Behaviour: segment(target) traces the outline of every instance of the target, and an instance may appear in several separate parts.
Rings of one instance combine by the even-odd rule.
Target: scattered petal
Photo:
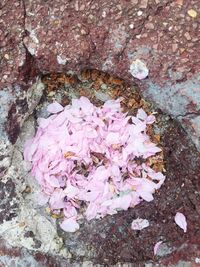
[[[51,113],[57,113],[63,111],[63,106],[58,103],[59,102],[55,102],[51,104],[47,107],[47,111]]]
[[[42,117],[38,119],[39,126],[35,136],[25,144],[24,155],[25,160],[31,162],[32,166],[32,173],[39,184],[41,188],[42,194],[39,201],[44,204],[48,203],[53,214],[60,214],[64,217],[61,227],[64,231],[74,232],[80,228],[77,221],[83,214],[89,220],[96,218],[101,218],[108,214],[112,215],[117,213],[120,210],[126,210],[137,205],[142,201],[152,201],[155,190],[159,189],[165,179],[164,175],[160,172],[156,172],[150,168],[147,159],[162,150],[151,142],[148,133],[149,125],[155,121],[155,117],[146,113],[143,109],[139,109],[136,116],[130,116],[122,112],[120,103],[123,99],[111,100],[106,101],[103,106],[99,107],[94,106],[85,96],[79,99],[73,99],[72,104],[63,108],[59,103],[55,102],[48,106],[48,111],[53,114],[46,119]],[[149,221],[139,218],[133,221],[132,228],[140,230],[149,226]],[[146,163],[138,163],[138,158]]]
[[[185,215],[183,213],[177,212],[175,216],[175,221],[178,226],[184,230],[184,233],[186,233],[187,229],[187,224]]]
[[[156,243],[154,247],[154,255],[156,255],[158,250],[160,246],[160,245],[164,242],[160,241]]]
[[[138,218],[134,220],[133,219],[131,226],[132,230],[141,230],[148,227],[149,225],[149,221],[145,219]]]
[[[60,225],[60,226],[64,231],[69,232],[74,232],[78,230],[79,229],[79,225],[76,221],[76,220],[72,218],[67,218],[69,219],[65,219]]]

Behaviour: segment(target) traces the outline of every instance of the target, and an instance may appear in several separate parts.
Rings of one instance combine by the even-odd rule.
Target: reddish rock
[[[0,84],[0,88],[18,82],[19,76],[19,69],[25,62],[26,54],[25,49],[23,45],[24,27],[24,9],[22,1],[2,0],[0,4],[0,38],[1,60],[1,67],[0,71],[1,75]]]
[[[2,0],[0,4],[0,27],[1,73],[0,90],[1,111],[0,118],[0,132],[2,137],[7,133],[9,141],[14,144],[18,136],[20,123],[27,110],[27,98],[23,94],[38,74],[44,74],[52,72],[64,72],[70,70],[77,72],[86,68],[95,68],[118,76],[131,83],[137,83],[145,96],[155,102],[163,110],[180,121],[199,149],[199,142],[200,130],[199,112],[200,108],[200,77],[198,73],[200,65],[199,56],[199,17],[200,4],[198,0],[175,1],[167,0],[136,0],[126,1],[115,0],[109,1],[101,0],[63,1],[65,0],[46,1],[38,0],[20,1]],[[154,202],[145,204],[127,213],[120,213],[119,216],[106,218],[101,222],[97,222],[94,227],[86,223],[78,234],[64,236],[66,244],[72,252],[74,261],[81,261],[86,258],[109,265],[119,262],[133,262],[133,266],[139,266],[138,260],[142,264],[150,260],[153,266],[186,266],[197,266],[200,255],[199,224],[199,154],[179,126],[172,124],[167,130],[162,143],[165,148],[166,166],[168,175],[166,184],[157,195]],[[39,253],[33,253],[19,248],[10,248],[2,239],[0,245],[0,266],[74,266],[60,258],[54,259],[50,256]],[[14,218],[17,207],[15,197],[15,186],[3,182],[0,186],[2,188],[1,199],[7,191],[7,200],[1,204],[1,220]],[[149,77],[142,81],[134,80],[129,71],[131,62],[136,59],[140,59],[145,62],[149,70]],[[140,233],[134,233],[129,228],[132,217],[143,216],[154,222],[154,226]],[[185,235],[174,225],[173,218],[176,211],[187,213],[188,225],[188,231]],[[167,250],[158,259],[153,256],[153,245],[161,238],[167,246]],[[187,12],[192,9],[196,11],[198,15],[192,17]],[[1,167],[0,171],[3,175],[6,170]],[[85,251],[91,252],[84,259]]]
[[[36,0],[13,3],[15,8],[11,9],[12,0],[2,2],[2,11],[0,15],[2,48],[2,79],[0,88],[16,83],[21,85],[29,84],[38,73],[43,74],[51,72],[61,72],[69,70],[78,71],[87,68],[95,68],[118,76],[132,83],[136,82],[144,92],[145,96],[156,102],[163,109],[162,98],[169,100],[165,107],[165,111],[177,118],[177,110],[182,109],[179,115],[183,116],[190,112],[186,106],[193,100],[199,112],[200,107],[199,90],[195,94],[191,93],[190,82],[194,83],[197,91],[199,87],[198,71],[200,66],[199,59],[199,48],[198,37],[200,17],[198,13],[200,5],[198,0],[186,1],[171,1],[167,0],[159,1],[148,0],[140,1],[123,1],[115,0],[111,1],[99,0],[92,1],[88,0],[80,1],[48,1]],[[131,62],[138,58],[146,62],[150,72],[149,77],[144,81],[140,82],[132,77],[129,71]],[[176,88],[183,83],[186,89],[185,96]],[[190,134],[197,144],[196,135],[200,134],[194,130]],[[170,101],[175,97],[176,105],[170,105]],[[193,16],[189,15],[191,9],[195,12]]]

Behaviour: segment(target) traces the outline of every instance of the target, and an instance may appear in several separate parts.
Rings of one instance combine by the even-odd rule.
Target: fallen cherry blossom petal
[[[156,255],[158,250],[160,246],[160,245],[164,242],[160,241],[156,243],[154,247],[154,255]]]
[[[187,223],[185,215],[183,213],[177,212],[175,216],[175,221],[178,226],[184,230],[184,233],[186,233],[187,229]]]
[[[65,219],[60,225],[60,226],[64,231],[69,232],[74,232],[78,230],[79,229],[79,225],[76,221],[75,219],[71,218],[67,219]]]
[[[149,225],[149,221],[145,219],[138,218],[134,220],[133,219],[131,226],[132,230],[141,230],[148,227]]]
[[[59,102],[55,102],[51,104],[47,107],[47,111],[51,113],[57,113],[62,111],[63,110],[63,106],[58,103]]]
[[[151,142],[147,130],[150,124],[155,121],[155,117],[146,113],[143,109],[139,109],[136,116],[128,116],[128,114],[123,112],[120,104],[121,98],[116,100],[108,100],[103,106],[99,107],[94,106],[85,96],[78,99],[73,99],[72,104],[62,107],[59,103],[55,102],[49,105],[47,109],[51,114],[47,119],[43,118],[38,119],[38,128],[35,137],[26,142],[24,152],[24,159],[32,164],[32,168],[31,172],[39,184],[42,192],[41,201],[44,204],[48,203],[53,213],[62,213],[64,217],[61,228],[66,231],[73,232],[79,229],[77,219],[84,215],[87,220],[102,218],[108,214],[112,215],[117,213],[120,210],[126,210],[137,205],[142,201],[152,201],[154,192],[164,183],[165,177],[161,172],[155,172],[149,165],[147,159],[152,156],[161,151],[161,149]],[[142,219],[138,219],[131,224],[133,228],[141,230],[149,225],[149,221]],[[145,161],[141,164],[136,161],[138,157]]]

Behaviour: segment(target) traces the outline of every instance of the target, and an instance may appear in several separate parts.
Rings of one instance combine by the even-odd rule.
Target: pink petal
[[[131,225],[131,229],[136,230],[141,230],[149,226],[149,221],[145,219],[137,218],[138,219],[133,220]]]
[[[42,192],[38,194],[37,195],[37,203],[42,206],[46,204],[47,204],[48,200],[49,200],[49,196]]]
[[[86,213],[86,217],[88,221],[96,217],[98,209],[97,205],[95,203],[91,203],[88,205],[85,215]]]
[[[65,219],[60,225],[60,226],[64,231],[69,232],[74,232],[78,230],[79,229],[79,225],[76,221],[75,219],[71,218],[67,219]]]
[[[141,108],[139,110],[138,108],[137,117],[138,118],[142,120],[146,120],[147,116],[146,112]]]
[[[155,116],[153,115],[149,115],[146,120],[147,125],[148,124],[151,124],[155,122]]]
[[[158,250],[160,246],[160,245],[164,242],[160,241],[156,243],[154,247],[154,255],[156,255]]]
[[[55,102],[53,103],[49,105],[48,104],[47,110],[48,112],[53,113],[57,113],[62,111],[63,110],[63,106],[58,103],[59,102]]]
[[[67,197],[72,198],[74,198],[79,192],[78,188],[71,185],[69,181],[68,180],[67,186],[64,191],[64,193],[65,193]]]
[[[187,230],[187,224],[185,215],[183,213],[177,212],[175,216],[175,221],[178,226],[184,230],[185,233]]]
[[[51,185],[49,186],[56,187],[60,187],[60,185],[58,179],[54,176],[51,175],[51,176],[48,174],[44,176],[46,181]]]
[[[126,194],[128,195],[125,195],[120,198],[121,202],[119,206],[120,209],[127,210],[129,208],[132,201],[132,198],[130,194]]]
[[[106,138],[106,141],[108,145],[117,144],[120,142],[119,137],[120,137],[119,133],[116,133],[112,132],[108,134]]]
[[[49,119],[42,118],[38,118],[37,121],[39,125],[40,128],[44,129],[49,125],[50,121]]]

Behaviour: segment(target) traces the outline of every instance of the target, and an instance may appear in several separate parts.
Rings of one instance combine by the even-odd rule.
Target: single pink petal
[[[155,116],[153,115],[149,115],[146,120],[147,125],[148,124],[151,124],[155,122]]]
[[[58,180],[55,176],[47,174],[45,174],[44,177],[47,182],[47,184],[48,182],[50,186],[55,187],[60,187],[60,185]]]
[[[120,108],[120,103],[121,99],[120,98],[116,100],[109,100],[104,103],[103,107],[106,111],[108,109],[110,110],[119,111],[121,107]]]
[[[88,221],[96,217],[98,211],[98,207],[95,203],[91,203],[88,205],[85,215],[86,213],[86,217]]]
[[[131,225],[131,229],[136,230],[141,230],[149,226],[149,221],[145,219],[137,218],[138,219],[133,220]]]
[[[144,199],[145,201],[149,202],[153,200],[154,199],[152,193],[151,193],[147,191],[139,190],[135,191],[140,195],[140,197]]]
[[[93,110],[94,110],[94,106],[89,100],[89,99],[83,96],[81,96],[79,102],[80,100],[80,106],[84,113],[87,114],[92,114]]]
[[[65,207],[64,196],[65,196],[63,190],[59,189],[55,189],[57,190],[53,190],[55,191],[52,193],[49,201],[51,209],[60,209]]]
[[[57,113],[63,111],[63,106],[58,103],[59,102],[55,102],[53,103],[49,105],[48,104],[47,110],[48,112],[53,113]]]
[[[50,121],[50,119],[40,118],[38,118],[37,121],[40,128],[44,129],[49,125]]]
[[[109,145],[115,144],[119,144],[120,142],[120,137],[119,133],[111,132],[106,136],[106,143]]]
[[[68,202],[66,205],[66,207],[64,209],[64,214],[66,218],[75,217],[77,216],[77,212],[76,208],[72,206],[73,205]]]
[[[30,139],[26,141],[25,146],[24,153],[24,157],[25,161],[32,161],[32,157],[38,146],[38,143],[34,144],[33,141],[34,143],[34,139]]]
[[[136,117],[142,120],[146,120],[147,119],[147,115],[145,111],[141,108],[139,110],[138,108],[137,115]]]
[[[47,203],[49,199],[49,195],[46,194],[42,192],[41,191],[38,195],[37,193],[36,199],[37,197],[37,203],[42,206],[46,204],[47,204]]]
[[[64,190],[64,192],[68,198],[74,198],[79,192],[78,188],[71,185],[70,181],[68,181],[67,186]]]
[[[160,241],[156,243],[154,247],[154,255],[156,255],[158,250],[160,246],[160,245],[164,242]]]
[[[175,216],[175,221],[178,226],[184,230],[184,234],[187,230],[187,224],[185,215],[183,213],[177,212]]]
[[[125,210],[127,210],[130,206],[132,200],[132,196],[130,194],[126,194],[128,195],[125,195],[121,197],[120,198],[120,203],[119,208]]]
[[[60,225],[60,226],[64,231],[69,232],[74,232],[78,230],[79,229],[79,225],[76,221],[76,220],[72,218],[67,218],[69,219],[65,219]]]

